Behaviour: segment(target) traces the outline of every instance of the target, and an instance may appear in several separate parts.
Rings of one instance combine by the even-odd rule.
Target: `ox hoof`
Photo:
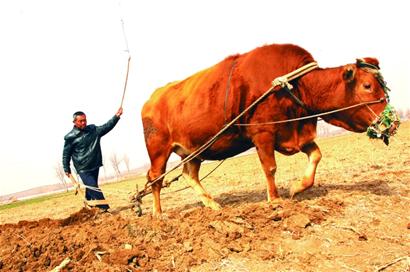
[[[201,200],[205,207],[208,207],[214,210],[220,210],[221,208],[221,206],[216,202],[215,202],[211,196],[207,194],[203,194],[201,197]]]
[[[167,215],[163,213],[157,213],[153,214],[153,216],[155,219],[162,220],[166,220],[168,219],[168,215]]]
[[[312,187],[313,183],[312,185],[307,185],[307,186],[302,183],[304,182],[297,182],[293,184],[290,189],[290,198],[293,199],[295,195],[296,195]]]
[[[283,201],[283,199],[279,197],[274,199],[268,200],[268,204],[270,208],[275,209],[282,207]]]
[[[208,201],[205,202],[207,203],[204,203],[205,206],[211,208],[213,210],[217,210],[215,211],[221,210],[221,208],[220,204],[219,204],[216,202],[212,200],[208,200]]]

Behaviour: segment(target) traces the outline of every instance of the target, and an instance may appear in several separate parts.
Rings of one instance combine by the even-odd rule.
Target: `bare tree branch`
[[[405,114],[405,118],[409,120],[410,118],[410,109],[407,109]]]
[[[68,192],[68,187],[65,178],[65,173],[61,162],[57,162],[54,168],[55,172],[55,174],[58,179],[65,187]]]
[[[128,155],[124,154],[123,157],[123,161],[127,169],[127,173],[131,172],[130,171],[130,169],[129,165],[130,161]]]
[[[120,178],[121,174],[119,167],[121,161],[118,157],[116,153],[112,153],[109,159],[111,163],[111,167],[112,166],[115,172],[117,179]]]

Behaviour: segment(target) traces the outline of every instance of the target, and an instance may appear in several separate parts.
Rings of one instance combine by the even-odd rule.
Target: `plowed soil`
[[[288,188],[291,183],[302,177],[306,162],[304,155],[290,157],[278,156],[277,185],[283,201],[272,206],[266,203],[265,184],[256,153],[228,160],[202,183],[222,207],[219,212],[203,207],[191,189],[183,190],[185,183],[179,181],[162,192],[162,204],[166,214],[161,220],[151,216],[151,197],[144,198],[143,216],[139,217],[129,209],[120,209],[125,202],[112,202],[112,213],[102,213],[97,210],[81,209],[80,202],[58,199],[33,207],[28,206],[4,210],[0,213],[0,271],[117,271],[410,271],[410,126],[405,122],[389,146],[385,147],[381,142],[369,141],[364,134],[353,134],[317,140],[323,155],[317,174],[315,186],[293,199],[289,198]],[[113,186],[102,188],[111,199],[118,194]],[[208,164],[203,167],[203,176],[213,169],[216,164]]]

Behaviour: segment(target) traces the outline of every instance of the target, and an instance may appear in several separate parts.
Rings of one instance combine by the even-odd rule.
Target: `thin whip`
[[[124,86],[121,102],[120,107],[124,106],[123,105],[123,103],[126,91],[128,79],[129,71],[129,70],[130,65],[131,57],[129,54],[128,60],[127,69],[125,81]]]
[[[124,99],[126,91],[128,79],[129,71],[130,66],[131,56],[128,44],[128,41],[125,29],[125,24],[123,18],[123,17],[121,14],[121,3],[122,2],[118,1],[118,5],[120,10],[120,17],[122,30],[124,41],[126,48],[124,51],[127,52],[128,56],[127,69],[126,75],[123,92],[121,101],[120,106],[121,108],[123,105]]]
[[[130,57],[130,52],[128,44],[128,41],[125,30],[124,21],[122,17],[121,19],[121,23],[122,29],[124,40],[126,47],[125,53],[126,51]]]

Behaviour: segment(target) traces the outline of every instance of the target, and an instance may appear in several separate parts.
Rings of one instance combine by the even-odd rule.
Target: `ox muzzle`
[[[389,138],[394,135],[395,135],[400,124],[400,118],[395,109],[388,103],[383,111],[373,122],[367,129],[367,134],[370,138],[375,139],[381,139],[387,146],[389,143]]]
[[[362,69],[373,74],[376,78],[380,84],[384,91],[386,97],[387,103],[386,107],[367,129],[367,135],[371,138],[378,139],[382,139],[387,146],[389,143],[389,138],[395,134],[400,124],[400,118],[393,106],[389,104],[390,99],[388,94],[390,90],[387,85],[378,67],[366,62],[361,59],[357,59],[357,65]]]

